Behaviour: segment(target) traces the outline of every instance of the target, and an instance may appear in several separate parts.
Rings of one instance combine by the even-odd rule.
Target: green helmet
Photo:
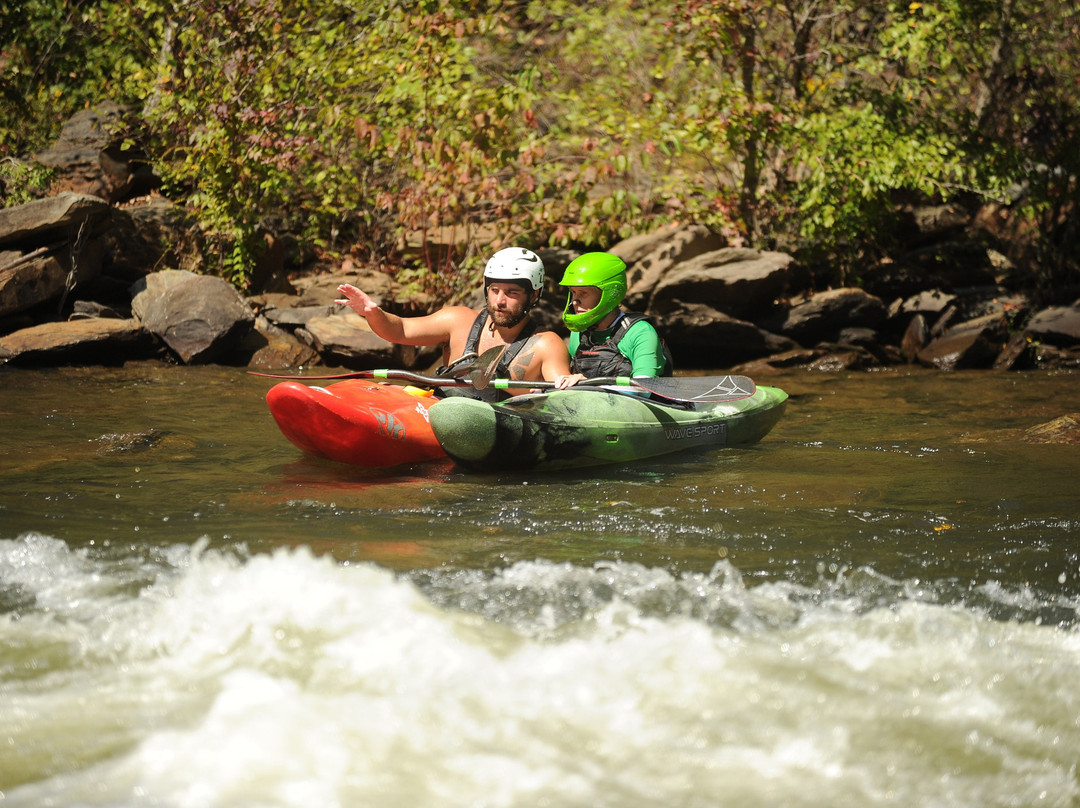
[[[597,323],[618,306],[625,296],[627,290],[626,265],[620,258],[608,252],[591,252],[580,256],[568,265],[559,284],[568,287],[591,286],[601,289],[601,299],[597,306],[586,312],[579,314],[572,314],[572,297],[568,296],[566,307],[562,316],[563,322],[569,330],[577,332],[583,331]]]

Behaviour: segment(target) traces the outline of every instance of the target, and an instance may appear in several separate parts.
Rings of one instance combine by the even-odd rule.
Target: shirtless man
[[[515,247],[497,251],[487,263],[484,273],[487,306],[479,311],[463,306],[445,307],[429,315],[405,318],[385,312],[365,292],[350,284],[343,284],[337,288],[342,297],[335,302],[348,306],[365,318],[374,333],[390,342],[409,345],[443,345],[443,365],[470,352],[480,354],[497,345],[509,346],[496,369],[495,377],[524,380],[554,380],[570,373],[568,351],[562,339],[552,331],[537,332],[529,311],[539,300],[543,289],[544,269],[540,257],[529,250]],[[493,399],[499,396],[498,391],[490,389],[473,392],[478,398]],[[524,388],[510,392],[526,392]]]

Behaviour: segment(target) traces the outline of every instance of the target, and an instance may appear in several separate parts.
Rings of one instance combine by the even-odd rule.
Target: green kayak
[[[770,431],[783,414],[788,396],[780,388],[758,387],[744,377],[724,377],[745,380],[742,391],[724,396],[730,400],[706,402],[629,393],[606,387],[579,386],[566,390],[517,396],[494,405],[468,398],[449,398],[436,402],[428,412],[433,433],[448,455],[463,468],[480,471],[567,469],[634,461],[698,447],[726,447],[756,443]]]

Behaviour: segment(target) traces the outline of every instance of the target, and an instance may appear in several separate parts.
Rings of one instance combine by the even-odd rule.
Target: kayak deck
[[[576,468],[633,461],[699,447],[722,447],[751,444],[760,440],[774,427],[786,408],[787,394],[778,388],[759,387],[750,395],[733,401],[705,404],[684,404],[584,387],[561,391],[518,396],[496,405],[463,398],[453,398],[437,401],[428,412],[433,432],[448,455],[461,467],[481,471]]]
[[[266,397],[269,408],[283,435],[296,446],[309,454],[359,466],[377,468],[424,461],[446,456],[428,424],[428,410],[435,400],[429,393],[367,380],[348,380],[322,387],[290,381],[279,383],[269,390]]]

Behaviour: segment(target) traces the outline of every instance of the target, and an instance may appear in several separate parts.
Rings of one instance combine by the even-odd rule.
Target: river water
[[[1064,374],[890,372],[844,375],[787,374],[767,380],[792,394],[786,417],[760,445],[574,474],[475,476],[442,464],[377,473],[305,458],[279,435],[262,399],[271,382],[228,368],[145,367],[0,371],[0,805],[255,808],[262,806],[853,806],[1078,806],[1080,796],[1080,446],[1025,443],[1023,430],[1080,409],[1080,377]]]

